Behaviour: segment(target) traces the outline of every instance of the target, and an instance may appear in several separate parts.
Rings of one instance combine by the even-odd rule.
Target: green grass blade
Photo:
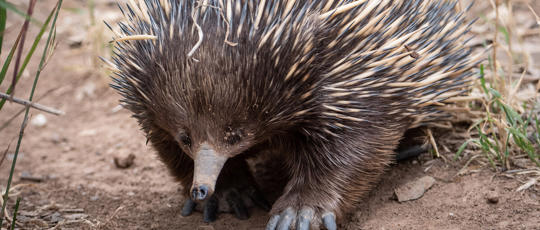
[[[457,160],[461,155],[461,154],[469,144],[470,143],[476,140],[474,139],[470,139],[468,140],[462,144],[456,153],[454,157],[454,160]]]
[[[40,21],[30,16],[24,12],[18,9],[12,4],[3,0],[1,1],[0,2],[0,8],[6,9],[11,11],[23,17],[33,23],[39,26],[43,25],[42,24]]]
[[[0,7],[0,55],[1,53],[2,47],[4,34],[5,30],[5,27],[7,19],[7,12],[5,8]],[[0,4],[3,3],[5,3],[5,0],[0,0]]]
[[[51,11],[45,22],[40,29],[39,33],[38,34],[34,40],[33,44],[30,49],[25,58],[16,78],[15,82],[16,84],[22,75],[29,62],[35,51],[42,37],[48,26],[50,21],[52,18],[54,11],[55,10]],[[6,100],[4,97],[0,102],[0,110],[2,109],[4,104],[5,104]],[[11,85],[7,91],[7,94],[11,94],[12,90],[13,90]],[[4,76],[0,75],[0,85]]]
[[[14,230],[16,225],[16,221],[18,213],[20,203],[21,199],[19,196],[16,201],[15,207],[14,210],[13,219],[11,225],[11,230]]]
[[[13,58],[13,56],[19,44],[20,38],[21,38],[21,34],[20,33],[15,42],[11,48],[10,52],[4,63],[1,71],[0,72],[0,85],[1,85],[4,79],[10,64]]]
[[[29,101],[32,101],[39,78],[40,75],[45,63],[45,61],[48,56],[49,47],[51,43],[51,39],[56,33],[56,29],[55,27],[59,12],[63,1],[62,0],[58,0],[57,4],[55,7],[55,15],[49,31],[48,37],[43,52],[37,72],[35,76],[33,85],[29,97]],[[24,131],[28,118],[30,107],[26,107],[23,122],[20,129],[19,136],[17,143],[16,149],[14,154],[9,176],[7,182],[6,191],[3,197],[4,201],[2,207],[0,211],[0,216],[3,216],[7,202],[6,202],[9,196],[9,191],[13,177],[14,172],[21,144]],[[0,218],[0,227],[2,224],[3,220],[4,219]]]
[[[480,79],[482,88],[487,95],[489,95],[489,92],[486,85],[485,75],[485,71],[484,66],[482,63],[480,66]]]

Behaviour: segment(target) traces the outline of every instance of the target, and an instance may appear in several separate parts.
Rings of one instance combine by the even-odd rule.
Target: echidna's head
[[[184,47],[181,41],[168,43],[169,48],[159,52],[148,54],[136,49],[124,49],[118,60],[134,57],[129,61],[120,62],[116,65],[119,69],[114,85],[124,96],[123,102],[133,113],[150,137],[155,132],[166,132],[169,137],[175,141],[182,151],[194,160],[194,175],[191,193],[194,200],[203,200],[209,197],[212,193],[221,170],[227,159],[240,155],[250,148],[267,140],[271,135],[284,129],[288,122],[285,117],[293,114],[292,109],[302,110],[283,99],[287,91],[278,82],[270,83],[271,76],[283,76],[275,74],[273,68],[264,63],[255,63],[245,56],[251,55],[241,48],[228,47],[224,53],[211,43],[201,46],[193,58],[187,57],[186,52],[191,46]],[[136,41],[135,44],[152,43],[152,41]],[[295,98],[296,103],[303,103]],[[222,44],[220,40],[214,44]]]
[[[268,132],[267,117],[256,102],[260,99],[258,93],[253,93],[253,86],[245,82],[252,77],[246,75],[256,73],[251,70],[241,70],[247,67],[225,60],[237,55],[217,57],[213,55],[206,54],[195,60],[186,57],[154,56],[155,59],[145,63],[140,63],[140,70],[136,68],[124,69],[125,76],[116,80],[126,94],[124,102],[148,133],[151,136],[153,131],[166,132],[170,138],[174,140],[184,153],[194,160],[194,176],[191,191],[192,197],[196,200],[203,200],[209,197],[215,189],[216,181],[225,162],[229,159],[243,153],[248,149],[263,140],[264,132]],[[206,52],[203,47],[200,52]]]

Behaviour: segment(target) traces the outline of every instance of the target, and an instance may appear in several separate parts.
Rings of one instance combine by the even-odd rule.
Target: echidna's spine
[[[470,26],[462,13],[458,12],[455,0],[421,0],[399,1],[387,0],[329,1],[313,0],[288,1],[268,0],[130,0],[123,10],[126,20],[119,24],[120,29],[116,39],[129,36],[148,35],[152,39],[119,42],[113,58],[114,65],[118,70],[114,85],[125,97],[124,102],[136,112],[144,113],[141,103],[148,100],[152,93],[149,84],[155,84],[160,80],[149,80],[141,72],[153,70],[162,71],[171,63],[156,64],[157,58],[185,60],[186,67],[202,58],[198,53],[204,53],[206,43],[222,42],[222,55],[248,55],[241,60],[246,60],[252,65],[270,68],[269,61],[276,70],[270,74],[273,79],[259,82],[257,86],[269,91],[259,98],[261,104],[271,111],[274,106],[265,102],[265,95],[280,95],[279,101],[295,101],[294,111],[283,112],[285,117],[275,117],[274,120],[290,120],[316,113],[327,118],[327,131],[348,127],[352,122],[370,121],[370,117],[385,114],[393,115],[396,120],[409,120],[411,126],[436,118],[440,113],[440,107],[446,105],[448,98],[462,95],[468,90],[473,74],[471,70],[479,60],[470,56],[471,50],[464,44]],[[372,110],[373,98],[390,101]],[[173,41],[182,41],[180,45]]]

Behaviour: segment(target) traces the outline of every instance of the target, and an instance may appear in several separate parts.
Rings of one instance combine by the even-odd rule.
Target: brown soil
[[[15,172],[13,194],[22,197],[20,223],[20,229],[46,229],[54,227],[64,229],[263,229],[268,217],[264,211],[253,209],[249,220],[241,221],[228,214],[221,214],[218,220],[211,224],[204,223],[200,212],[188,217],[181,217],[180,212],[183,199],[180,195],[180,189],[157,159],[151,148],[145,145],[145,139],[136,122],[126,110],[117,108],[119,96],[107,86],[109,80],[93,62],[97,50],[91,46],[93,37],[103,31],[102,26],[87,27],[89,14],[67,9],[86,9],[83,1],[65,1],[64,9],[60,14],[57,39],[59,44],[40,80],[36,95],[41,103],[64,111],[67,115],[59,116],[44,114],[48,121],[43,128],[30,123],[26,130]],[[473,168],[463,175],[457,175],[463,163],[445,162],[440,159],[432,160],[431,155],[392,166],[379,184],[356,210],[340,224],[343,229],[540,229],[540,187],[537,183],[525,191],[516,192],[517,188],[527,181],[527,176],[507,173],[496,173],[484,167]],[[393,196],[394,189],[405,183],[419,178],[428,174],[436,179],[435,185],[418,200],[401,203],[397,202]],[[7,158],[0,167],[0,188],[5,188],[22,116],[18,117],[12,124],[0,132],[0,155],[11,142]],[[97,1],[99,18],[117,16],[117,9],[106,1]],[[16,96],[26,99],[34,77],[28,76],[23,78],[18,86]],[[0,113],[0,125],[21,109],[18,104],[8,103]],[[118,169],[113,162],[114,157],[124,158],[130,154],[135,154],[134,165],[126,169]],[[11,22],[12,29],[2,51],[3,61],[17,31],[20,20]],[[37,18],[44,18],[53,1],[39,1]],[[41,182],[22,180],[21,173],[43,178]],[[81,47],[77,47],[73,42],[81,32],[84,39]],[[38,61],[34,60],[29,67],[30,76],[36,71]],[[9,199],[8,211],[12,214],[15,196]],[[32,120],[42,112],[31,110]],[[537,44],[539,40],[537,34],[532,40]],[[3,84],[0,91],[5,92],[7,84]],[[530,11],[522,9],[525,15],[530,15]]]

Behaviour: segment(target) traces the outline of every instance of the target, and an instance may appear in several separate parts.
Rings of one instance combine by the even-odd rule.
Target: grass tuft
[[[538,167],[540,167],[540,128],[538,111],[540,100],[538,96],[539,85],[538,83],[535,94],[526,98],[517,95],[525,86],[523,82],[524,77],[529,68],[526,51],[518,52],[514,48],[519,46],[516,42],[523,43],[522,39],[515,29],[516,27],[512,11],[514,7],[512,1],[491,1],[495,17],[491,20],[484,17],[485,23],[493,26],[493,46],[491,55],[487,58],[489,62],[488,67],[481,65],[479,70],[480,80],[473,92],[482,95],[483,100],[479,103],[470,103],[469,109],[484,115],[479,118],[471,119],[472,124],[469,129],[470,139],[464,141],[454,156],[456,160],[463,156],[464,151],[480,153],[485,163],[497,171],[505,171],[511,169],[513,160],[526,157]],[[506,8],[505,18],[501,18],[501,8]],[[519,78],[514,77],[518,70],[522,72]],[[501,54],[506,54],[507,60],[503,58]]]
[[[35,75],[34,80],[28,101],[32,102],[33,98],[41,72],[45,66],[46,60],[52,50],[49,48],[54,41],[56,34],[56,23],[60,9],[62,4],[62,0],[58,0],[57,4],[53,8],[50,13],[46,23],[42,26],[42,32],[46,29],[52,15],[54,15],[50,28],[47,40],[43,51],[38,69]],[[29,115],[30,105],[26,105],[24,118],[20,128],[19,135],[7,183],[5,192],[3,195],[2,209],[0,211],[0,226],[2,226],[4,216],[14,172],[19,152]],[[21,38],[21,34],[25,32],[29,28],[27,27],[20,31],[17,40],[11,49],[10,54],[4,63],[4,67],[0,76],[0,85],[7,71],[7,67],[11,61],[13,54],[17,48]],[[25,63],[23,63],[23,67],[25,67],[27,63],[27,59],[29,60],[33,55],[36,47],[43,34],[41,31],[34,40],[33,50],[31,50],[25,59]],[[15,210],[14,218],[12,222],[12,229],[14,228],[16,215],[20,199],[18,199]],[[0,7],[5,8],[5,4],[0,4]],[[20,73],[16,72],[15,76],[20,76]]]

